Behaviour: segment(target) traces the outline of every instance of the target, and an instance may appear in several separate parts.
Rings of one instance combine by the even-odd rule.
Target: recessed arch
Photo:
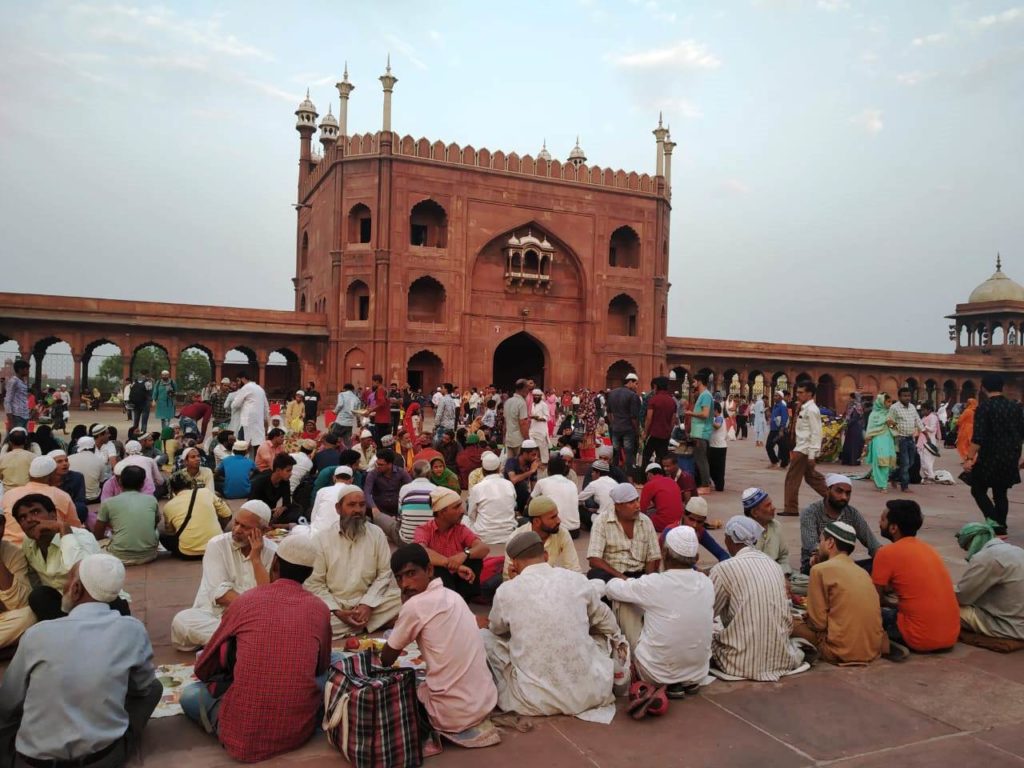
[[[148,341],[136,346],[132,353],[130,365],[130,374],[133,379],[139,375],[144,373],[152,378],[157,378],[162,370],[170,370],[170,357],[168,349],[162,344],[152,341]]]
[[[123,351],[120,345],[107,338],[101,338],[91,342],[84,347],[81,361],[82,367],[81,390],[87,390],[95,386],[104,392],[119,392],[130,383],[123,380]]]
[[[298,355],[289,348],[282,347],[271,351],[268,355],[264,376],[264,387],[269,397],[286,399],[291,397],[297,389],[301,388],[301,365]]]
[[[1006,336],[1004,328],[1002,324],[996,323],[993,327],[991,335],[991,345],[1004,345],[1006,342]]]
[[[308,268],[309,236],[307,232],[304,231],[302,235],[300,249],[300,269],[304,271]]]
[[[432,351],[425,349],[417,352],[408,359],[406,367],[406,379],[411,389],[423,392],[432,392],[444,382],[444,365],[442,359]]]
[[[357,279],[351,282],[346,291],[346,319],[350,322],[368,322],[370,311],[370,294],[368,285],[362,280]]]
[[[346,352],[343,364],[343,368],[347,383],[353,384],[357,391],[365,387],[368,382],[367,365],[367,356],[364,350],[358,347],[354,347]]]
[[[613,389],[623,385],[627,375],[631,373],[636,374],[637,372],[635,366],[625,359],[620,359],[615,362],[607,369],[605,385],[607,389]]]
[[[407,317],[410,322],[421,323],[445,323],[446,293],[444,286],[436,279],[430,276],[421,276],[410,284],[407,295]]]
[[[181,391],[188,392],[199,392],[215,378],[215,356],[209,348],[196,342],[184,348],[179,352],[176,370],[176,381]]]
[[[836,407],[836,386],[833,377],[829,374],[822,374],[818,379],[815,400],[819,407],[824,407],[829,409],[835,411]]]
[[[622,293],[616,296],[609,302],[607,327],[609,335],[634,337],[638,335],[638,325],[639,307],[636,301],[628,294]]]
[[[425,199],[413,206],[410,213],[410,245],[419,247],[438,248],[446,248],[447,242],[447,225],[448,217],[444,207],[432,199]]]
[[[616,229],[611,235],[609,242],[609,255],[608,262],[610,267],[627,268],[635,269],[640,267],[640,239],[636,231],[627,224]]]
[[[372,214],[370,208],[363,203],[357,203],[350,209],[348,217],[348,244],[370,244],[372,237]]]
[[[501,391],[514,392],[514,382],[520,378],[529,378],[534,380],[537,387],[543,389],[544,378],[549,358],[547,350],[541,341],[529,333],[522,331],[506,338],[495,347],[492,360],[492,383]]]
[[[64,383],[71,387],[74,379],[75,363],[72,348],[68,342],[58,336],[50,336],[39,340],[32,347],[32,357],[35,363],[34,368],[30,368],[30,375],[34,387],[38,390],[44,390],[48,387],[57,387]]]
[[[254,350],[246,346],[238,345],[226,351],[221,369],[224,376],[232,379],[242,374],[246,375],[252,380],[256,380],[258,369],[258,357]]]
[[[960,393],[961,401],[964,402],[969,399],[977,397],[977,388],[975,384],[972,380],[968,379],[963,382],[961,386],[961,391]]]

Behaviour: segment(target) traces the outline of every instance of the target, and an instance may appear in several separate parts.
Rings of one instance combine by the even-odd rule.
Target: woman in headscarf
[[[864,446],[863,406],[860,394],[852,391],[844,416],[845,426],[844,442],[840,458],[842,465],[854,466],[859,465],[861,456]]]
[[[461,487],[458,475],[447,467],[443,458],[439,457],[434,457],[430,462],[431,471],[428,477],[431,483],[437,486],[449,488],[457,493],[461,492]]]
[[[897,461],[894,439],[888,423],[887,394],[879,393],[875,398],[872,409],[867,421],[867,426],[864,437],[867,442],[865,450],[866,461],[870,469],[870,476],[879,492],[887,492],[890,472],[895,468]]]
[[[420,428],[422,420],[420,413],[421,407],[418,402],[414,401],[409,404],[405,411],[403,423],[405,431],[408,433],[414,443],[415,443],[420,434]]]
[[[962,460],[967,458],[968,450],[971,444],[974,432],[974,420],[978,402],[976,398],[969,398],[964,409],[961,413],[956,423],[957,435],[956,446]]]

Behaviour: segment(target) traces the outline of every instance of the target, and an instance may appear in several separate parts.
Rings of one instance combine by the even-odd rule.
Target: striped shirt
[[[793,628],[783,571],[770,557],[755,549],[746,547],[733,557],[714,566],[709,574],[715,590],[715,615],[721,619],[724,628],[713,640],[712,650],[716,666],[727,674],[740,678],[761,681],[777,681],[781,676],[797,667],[802,661],[802,653],[790,650],[789,639]]]
[[[659,560],[661,556],[655,529],[649,517],[642,514],[635,520],[633,538],[628,538],[613,509],[608,512],[603,512],[593,519],[591,535],[587,553],[587,558],[600,558],[613,568],[623,573],[632,573],[644,571],[648,562]]]
[[[433,513],[431,508],[430,493],[436,487],[425,478],[417,478],[402,487],[399,491],[399,512],[401,521],[399,535],[403,542],[412,544],[414,534],[417,527],[433,519]]]

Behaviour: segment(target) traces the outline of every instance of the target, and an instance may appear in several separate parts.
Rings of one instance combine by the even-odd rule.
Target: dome
[[[322,129],[325,125],[331,127],[338,128],[339,124],[337,120],[333,115],[331,111],[331,107],[329,106],[328,114],[324,116],[320,123]]]
[[[522,247],[534,246],[541,247],[542,244],[540,239],[533,235],[530,231],[527,235],[520,239],[520,243]]]
[[[315,130],[315,120],[318,115],[315,106],[309,97],[309,92],[307,88],[306,98],[300,104],[298,108],[295,112],[297,119],[296,127],[312,126]]]
[[[575,160],[582,161],[586,161],[586,156],[579,143],[579,138],[577,137],[576,144],[569,154],[569,160],[571,161]]]
[[[538,160],[542,160],[550,162],[552,159],[550,152],[546,148],[546,139],[540,151],[537,156]]]
[[[997,258],[997,265],[996,272],[987,280],[974,289],[969,296],[968,303],[975,303],[999,301],[1019,301],[1024,302],[1024,287],[1008,277],[1001,270],[1001,259]]]
[[[507,242],[508,247],[516,247],[520,246],[520,240],[516,237],[514,233]]]

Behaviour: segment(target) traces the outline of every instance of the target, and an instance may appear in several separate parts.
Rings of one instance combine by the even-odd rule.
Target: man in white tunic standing
[[[266,430],[270,418],[269,405],[265,391],[259,384],[250,380],[247,373],[243,373],[238,376],[239,387],[231,400],[232,422],[236,411],[238,412],[239,431],[250,446],[257,447],[264,442]]]
[[[342,485],[337,503],[338,525],[315,534],[317,553],[313,573],[306,583],[307,589],[323,599],[332,613],[332,630],[335,638],[374,631],[394,620],[401,607],[401,595],[390,567],[391,552],[385,533],[368,519],[364,493],[357,485]]]
[[[543,542],[534,531],[517,534],[505,548],[518,575],[497,588],[489,620],[480,616],[485,647],[498,692],[498,705],[502,710],[528,716],[573,715],[613,703],[613,683],[614,665],[610,650],[625,641],[610,609],[582,574],[562,568],[553,568],[548,564]]]
[[[231,531],[216,536],[207,543],[203,559],[202,580],[192,608],[181,611],[173,618],[171,628],[172,644],[180,651],[194,651],[208,642],[219,626],[223,613],[232,602],[249,589],[269,583],[269,569],[276,551],[276,545],[263,537],[271,520],[271,510],[267,504],[258,500],[249,500],[235,514]]]

